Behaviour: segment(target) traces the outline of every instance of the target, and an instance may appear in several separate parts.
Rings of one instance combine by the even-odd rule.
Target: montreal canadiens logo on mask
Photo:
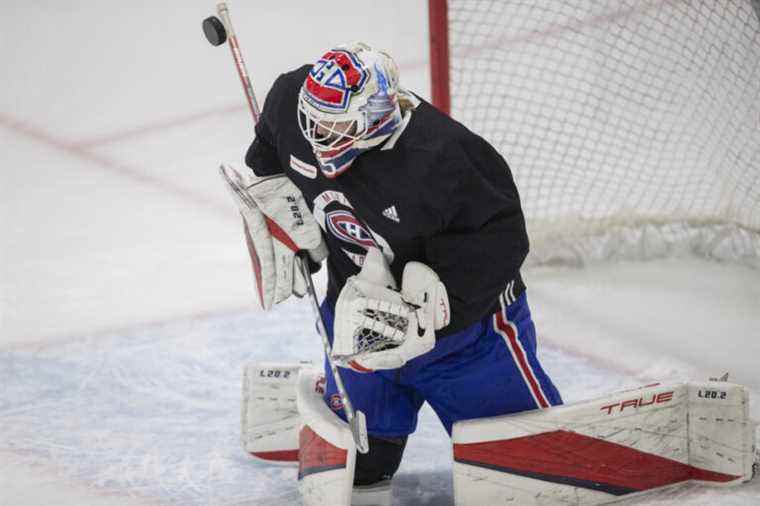
[[[335,49],[327,52],[311,69],[305,83],[307,99],[316,107],[320,109],[326,109],[338,112],[344,112],[348,109],[351,93],[361,93],[369,77],[368,72],[352,53],[344,50]]]

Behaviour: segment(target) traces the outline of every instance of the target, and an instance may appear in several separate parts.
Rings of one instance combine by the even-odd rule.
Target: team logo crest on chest
[[[337,237],[347,242],[356,244],[365,248],[374,247],[379,247],[372,236],[367,230],[350,211],[340,210],[327,212],[326,217],[327,225],[331,232]]]
[[[361,93],[369,77],[369,72],[350,51],[335,49],[325,54],[311,69],[305,83],[306,93],[305,98],[318,108],[332,110],[336,112],[343,112],[347,111],[352,93]]]
[[[389,263],[393,263],[394,253],[390,245],[385,238],[360,220],[358,218],[352,205],[342,192],[331,190],[326,190],[314,199],[313,213],[317,222],[327,234],[329,243],[331,237],[339,240],[341,245],[340,250],[350,258],[353,263],[360,268],[363,264],[366,253],[369,248],[377,248],[382,251]]]

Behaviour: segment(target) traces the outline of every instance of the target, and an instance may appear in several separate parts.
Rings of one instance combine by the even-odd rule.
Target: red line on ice
[[[150,170],[146,168],[130,165],[92,151],[56,137],[48,131],[4,113],[0,113],[0,124],[22,136],[29,138],[62,152],[74,158],[91,163],[107,171],[145,185],[160,189],[170,194],[203,208],[210,210],[220,217],[231,218],[235,216],[230,207],[226,206],[214,199],[204,195],[149,174]]]

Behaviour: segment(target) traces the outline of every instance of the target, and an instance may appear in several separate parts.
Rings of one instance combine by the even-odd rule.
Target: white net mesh
[[[760,267],[760,27],[757,0],[542,0],[449,0],[449,33],[451,52],[452,116],[490,140],[508,160],[520,190],[532,243],[531,261],[583,263],[611,257],[643,258],[689,251]]]

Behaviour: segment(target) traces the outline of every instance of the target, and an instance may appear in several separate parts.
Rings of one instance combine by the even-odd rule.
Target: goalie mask
[[[312,67],[299,93],[298,108],[298,120],[302,133],[310,144],[323,173],[327,178],[333,178],[347,170],[358,155],[380,144],[392,135],[401,122],[401,114],[398,97],[398,70],[390,55],[373,50],[362,42],[339,46],[325,53]]]

